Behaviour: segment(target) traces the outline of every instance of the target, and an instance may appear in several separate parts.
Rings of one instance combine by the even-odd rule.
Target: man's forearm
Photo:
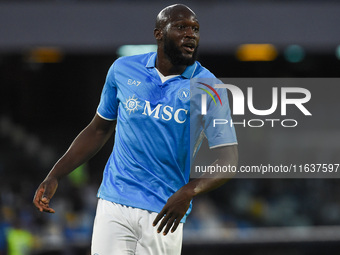
[[[193,197],[200,194],[208,192],[217,188],[221,186],[227,182],[227,181],[233,177],[233,173],[217,173],[214,175],[209,174],[211,173],[206,173],[199,178],[194,179],[184,186],[183,187],[187,193],[191,194]],[[232,166],[230,167],[237,166],[238,162],[238,157],[237,146],[235,145],[233,146],[228,146],[224,148],[217,150],[218,155],[218,159],[211,165],[228,166]]]
[[[55,178],[60,179],[71,172],[94,156],[103,146],[107,141],[112,134],[113,133],[114,125],[105,127],[105,129],[98,129],[98,125],[96,125],[98,121],[99,116],[96,116],[92,122],[77,136],[65,154],[59,159],[50,172],[47,177],[51,177]]]

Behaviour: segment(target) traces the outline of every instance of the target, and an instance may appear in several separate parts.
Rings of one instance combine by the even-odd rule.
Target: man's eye
[[[197,27],[193,27],[193,31],[195,32],[199,32],[199,28]]]
[[[183,25],[179,25],[176,27],[180,30],[182,30],[186,27]]]

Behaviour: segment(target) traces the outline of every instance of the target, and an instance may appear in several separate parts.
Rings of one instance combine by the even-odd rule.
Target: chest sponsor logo
[[[160,119],[167,121],[169,121],[173,118],[177,123],[182,124],[186,122],[187,118],[188,110],[187,110],[183,108],[175,109],[169,105],[157,104],[157,106],[152,109],[149,101],[145,100],[145,104],[143,113],[141,114],[148,116],[152,116],[153,118]]]
[[[135,111],[139,111],[140,108],[144,108],[142,114],[143,115],[155,118],[156,119],[161,119],[164,121],[169,121],[173,119],[176,123],[182,124],[186,122],[189,110],[182,108],[174,109],[174,107],[168,105],[158,104],[154,107],[150,104],[150,102],[146,100],[142,103],[134,95],[128,99],[123,103],[126,110],[129,114],[130,115],[131,113],[135,113]],[[143,104],[144,106],[141,105]]]

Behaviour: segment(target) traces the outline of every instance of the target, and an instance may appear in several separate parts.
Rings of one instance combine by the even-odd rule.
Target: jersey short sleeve
[[[104,86],[101,95],[101,97],[99,105],[97,109],[97,114],[104,119],[109,120],[116,120],[117,118],[118,109],[117,92],[117,88],[115,80],[114,69],[114,63],[110,68],[108,72]]]
[[[221,104],[216,94],[215,96],[215,101],[219,103],[215,104],[213,100],[208,101],[207,114],[203,116],[204,124],[204,132],[209,144],[209,148],[214,148],[222,146],[226,146],[230,145],[237,144],[237,140],[235,130],[233,124],[232,126],[231,112],[227,93],[227,89],[221,88],[216,90],[221,100]]]

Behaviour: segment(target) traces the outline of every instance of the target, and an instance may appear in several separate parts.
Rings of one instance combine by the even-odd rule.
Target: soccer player
[[[216,165],[236,165],[238,160],[236,135],[234,129],[227,125],[211,126],[212,118],[231,117],[225,90],[219,90],[219,94],[223,101],[223,106],[215,106],[208,109],[208,114],[203,116],[198,113],[193,127],[190,126],[192,115],[190,111],[190,78],[214,78],[213,74],[196,62],[196,57],[199,40],[199,23],[194,12],[185,5],[177,4],[165,8],[157,16],[154,34],[158,47],[157,52],[134,56],[118,58],[109,69],[97,111],[92,121],[75,139],[67,151],[54,166],[37,190],[33,202],[40,211],[55,213],[49,204],[57,188],[59,180],[95,155],[115,132],[115,143],[105,168],[101,185],[98,192],[98,202],[93,231],[91,253],[99,255],[120,254],[177,255],[181,252],[183,224],[191,209],[191,201],[196,195],[210,191],[224,184],[228,178],[197,178],[189,181],[192,145],[190,133],[193,133],[197,145],[203,132],[208,139],[210,147],[218,158]],[[190,132],[190,128],[195,128],[195,132]]]

